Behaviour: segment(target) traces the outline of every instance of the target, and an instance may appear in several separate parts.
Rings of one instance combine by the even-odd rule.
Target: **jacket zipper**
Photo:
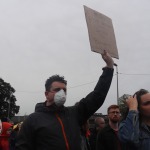
[[[67,150],[70,150],[68,141],[66,135],[64,128],[64,127],[63,123],[61,119],[56,112],[55,116],[56,114],[56,117],[58,120],[61,126],[62,131],[64,138]]]

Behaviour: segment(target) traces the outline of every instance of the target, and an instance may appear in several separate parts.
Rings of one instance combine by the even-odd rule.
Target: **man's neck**
[[[118,129],[118,122],[114,122],[116,123],[109,121],[109,124],[111,128],[115,131],[118,131],[119,127]]]
[[[55,102],[52,102],[46,101],[46,106],[49,106],[53,104]]]

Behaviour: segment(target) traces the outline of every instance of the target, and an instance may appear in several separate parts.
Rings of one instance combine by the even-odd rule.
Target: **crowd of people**
[[[24,122],[19,124],[15,126],[8,122],[2,122],[0,128],[0,150],[150,150],[150,93],[146,90],[142,89],[136,92],[134,95],[129,97],[126,101],[126,105],[128,106],[127,112],[127,116],[121,121],[121,115],[119,106],[113,104],[109,106],[107,110],[107,114],[108,120],[102,117],[97,117],[95,120],[95,127],[91,130],[89,127],[88,119],[101,107],[104,102],[112,82],[114,61],[108,53],[105,50],[102,56],[103,60],[106,62],[106,66],[102,69],[103,72],[98,81],[93,91],[88,94],[85,98],[81,99],[78,103],[73,106],[65,107],[64,104],[66,100],[67,88],[67,82],[63,76],[55,75],[52,76],[47,79],[45,85],[45,93],[46,101],[37,104],[35,108],[35,112],[31,114],[26,118]]]

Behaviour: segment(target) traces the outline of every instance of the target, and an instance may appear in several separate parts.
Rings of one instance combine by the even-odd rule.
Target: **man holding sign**
[[[95,113],[103,104],[109,90],[111,83],[113,75],[113,68],[114,62],[110,55],[105,51],[102,55],[103,60],[106,62],[106,67],[103,68],[103,73],[99,79],[93,91],[84,98],[80,100],[78,105],[70,107],[65,107],[64,104],[66,100],[67,88],[67,81],[62,77],[58,75],[52,76],[46,80],[45,87],[45,91],[46,101],[36,105],[35,112],[28,116],[22,125],[18,138],[16,146],[16,150],[74,150],[81,150],[82,146],[81,135],[81,128],[83,124],[87,121],[89,117]]]

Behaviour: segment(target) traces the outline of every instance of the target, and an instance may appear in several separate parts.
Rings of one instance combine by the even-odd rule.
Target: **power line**
[[[67,88],[69,89],[76,88],[82,86],[83,86],[97,82],[98,81],[93,81],[91,82],[90,82],[78,85],[70,87]],[[19,91],[17,90],[16,92],[29,93],[35,93],[44,92],[42,91]]]
[[[150,74],[133,74],[123,73],[119,73],[117,74],[126,75],[144,75],[149,76]]]
[[[91,82],[90,82],[78,85],[72,87],[68,87],[68,89],[74,88],[86,85],[91,84],[96,82],[98,81],[93,81]]]
[[[70,89],[71,89],[83,86],[97,82],[98,81],[91,81],[91,82],[80,84],[75,86],[69,87],[67,88]],[[135,75],[146,76],[150,76],[150,74],[137,74],[123,73],[119,73],[117,74],[124,75]],[[18,91],[18,90],[15,92],[29,93],[40,93],[45,91]],[[114,77],[116,75],[115,73]]]

